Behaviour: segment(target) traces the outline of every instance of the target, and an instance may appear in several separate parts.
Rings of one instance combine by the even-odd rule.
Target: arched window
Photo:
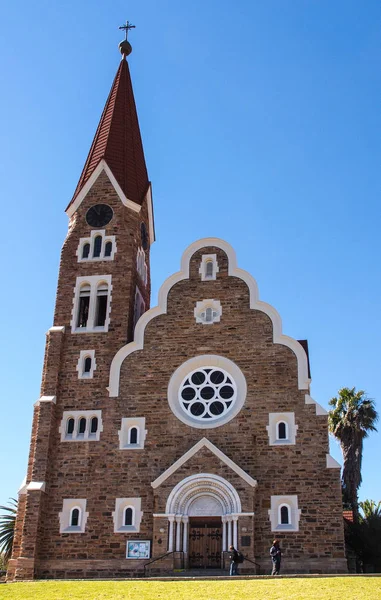
[[[90,432],[91,434],[95,434],[97,432],[98,428],[98,418],[96,417],[92,417],[91,421]]]
[[[83,416],[81,419],[80,417],[78,429],[78,434],[84,434],[86,429],[86,420]]]
[[[281,524],[288,524],[290,523],[289,514],[289,507],[286,505],[284,505],[280,507],[280,520]]]
[[[278,425],[278,438],[279,440],[283,440],[287,439],[287,426],[285,422],[279,422]]]
[[[101,283],[97,289],[96,310],[95,326],[104,326],[105,324],[107,311],[108,291],[108,287],[107,283]]]
[[[213,278],[213,261],[210,260],[206,262],[205,277],[206,279]]]
[[[138,430],[135,426],[130,429],[129,444],[137,444],[138,442]]]
[[[84,363],[84,373],[90,373],[91,369],[92,360],[91,357],[86,357]]]
[[[80,288],[79,302],[77,323],[77,327],[86,327],[88,319],[89,314],[90,294],[90,285],[85,284]]]
[[[148,246],[148,238],[146,226],[144,223],[141,223],[141,240],[142,246],[144,250],[147,250]]]
[[[100,257],[101,253],[102,243],[102,236],[96,236],[94,240],[94,244],[93,255],[94,259],[96,257]]]
[[[133,523],[133,509],[129,507],[125,509],[124,521],[124,525],[127,526],[132,525]]]
[[[73,508],[71,512],[70,519],[70,526],[75,527],[76,527],[80,524],[79,523],[80,512],[78,508]]]
[[[74,418],[73,419],[72,417],[67,420],[67,435],[72,435],[74,431],[74,427],[75,423]]]
[[[212,322],[213,318],[213,312],[212,308],[208,307],[205,312],[205,321],[208,322]]]
[[[89,243],[85,243],[83,246],[82,253],[82,259],[87,259],[89,257],[90,249],[90,245]]]
[[[110,257],[112,252],[112,243],[111,241],[107,241],[105,245],[105,249],[104,256],[106,257]]]

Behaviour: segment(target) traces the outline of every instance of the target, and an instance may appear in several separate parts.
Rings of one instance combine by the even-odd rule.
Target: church
[[[127,39],[120,44],[121,60],[80,178],[66,212],[70,221],[62,250],[53,325],[47,333],[40,399],[35,403],[27,475],[20,489],[13,552],[7,575],[9,581],[39,578],[90,578],[137,577],[170,573],[175,569],[224,572],[228,564],[228,548],[232,543],[245,557],[241,573],[269,573],[270,565],[269,549],[274,538],[279,538],[284,555],[283,573],[346,573],[339,464],[329,454],[327,412],[310,397],[310,371],[307,342],[283,335],[281,319],[275,308],[260,299],[255,279],[239,267],[234,250],[226,241],[212,237],[196,241],[184,250],[178,271],[161,284],[157,306],[150,308],[150,248],[155,239],[153,203],[128,63],[131,47]]]

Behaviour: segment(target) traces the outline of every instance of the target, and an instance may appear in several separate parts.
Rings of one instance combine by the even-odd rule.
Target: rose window
[[[193,371],[184,378],[179,390],[179,398],[180,404],[184,412],[189,416],[202,421],[212,421],[224,415],[230,411],[234,405],[237,397],[237,387],[230,374],[221,368],[203,367]]]

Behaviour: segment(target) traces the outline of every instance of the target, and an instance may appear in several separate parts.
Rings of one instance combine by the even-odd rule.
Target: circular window
[[[171,378],[168,389],[168,399],[171,409],[178,418],[187,424],[197,428],[208,428],[217,427],[229,421],[238,413],[245,401],[246,395],[246,384],[244,376],[238,367],[231,361],[223,357],[212,355],[203,355],[188,360],[175,371]]]
[[[202,420],[213,420],[229,412],[233,406],[237,396],[237,387],[232,377],[224,370],[220,368],[208,367],[204,367],[195,370],[185,377],[179,389],[179,402],[184,412],[194,418]]]

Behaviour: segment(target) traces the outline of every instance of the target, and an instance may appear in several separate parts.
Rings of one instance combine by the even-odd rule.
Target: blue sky
[[[312,396],[324,406],[344,386],[366,389],[381,413],[380,358],[380,179],[381,147],[379,102],[381,95],[379,30],[381,23],[381,5],[378,1],[324,0],[195,0],[188,2],[141,0],[102,2],[98,0],[28,3],[23,0],[3,7],[0,45],[2,68],[0,169],[2,193],[3,292],[1,296],[3,318],[1,356],[3,397],[0,425],[0,505],[16,494],[26,470],[33,404],[39,395],[45,333],[52,323],[60,250],[68,227],[64,210],[74,191],[119,61],[117,46],[122,36],[117,29],[127,18],[137,26],[129,37],[133,47],[130,64],[149,172],[153,185],[157,241],[152,249],[153,306],[162,281],[179,268],[180,256],[188,244],[201,237],[216,236],[227,240],[236,249],[239,266],[249,271],[258,282],[261,299],[275,306],[282,318],[284,334],[309,341],[312,376]],[[381,483],[379,474],[380,434],[374,434],[365,442],[361,498],[381,499]],[[340,451],[334,442],[331,453],[340,460]]]

